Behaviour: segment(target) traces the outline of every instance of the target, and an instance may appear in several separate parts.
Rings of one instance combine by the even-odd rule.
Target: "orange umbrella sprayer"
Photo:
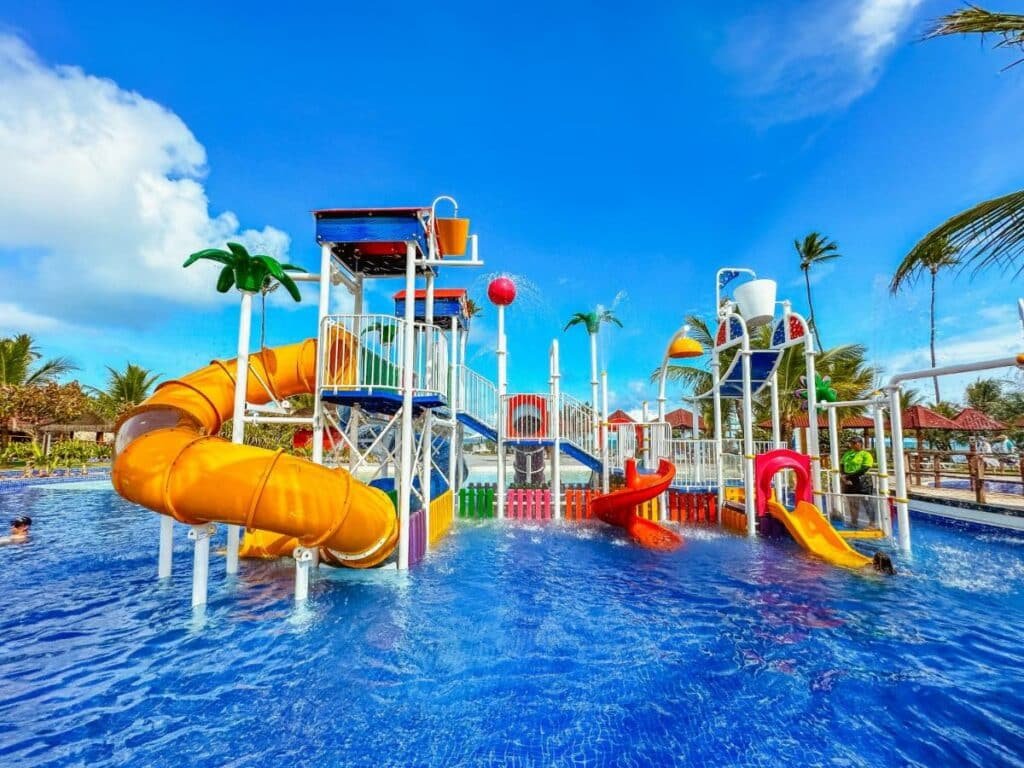
[[[242,554],[260,556],[288,554],[296,545],[318,549],[323,562],[358,568],[375,566],[390,557],[398,542],[398,521],[394,505],[385,493],[355,481],[345,470],[331,469],[276,451],[231,443],[217,436],[224,420],[232,416],[236,363],[215,361],[180,379],[162,383],[150,398],[124,416],[118,425],[112,479],[115,490],[125,498],[188,525],[217,522],[244,526],[250,531]],[[317,341],[310,339],[300,343],[264,350],[249,357],[248,401],[260,404],[315,391]],[[338,348],[357,343],[341,331],[327,340],[334,352],[325,358],[343,361],[355,359]],[[353,371],[340,369],[326,372],[327,383],[341,383],[353,377]]]

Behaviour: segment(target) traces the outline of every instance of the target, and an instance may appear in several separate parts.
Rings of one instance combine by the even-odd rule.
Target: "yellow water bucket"
[[[434,221],[436,234],[441,254],[445,256],[461,256],[465,254],[469,233],[470,220],[461,218],[436,218]]]

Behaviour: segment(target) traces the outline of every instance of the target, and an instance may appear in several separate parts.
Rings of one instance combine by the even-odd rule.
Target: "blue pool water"
[[[190,548],[179,530],[172,584],[154,581],[157,516],[119,500],[102,481],[0,490],[2,513],[29,513],[36,521],[31,544],[0,547],[4,607],[0,608],[0,766],[228,765],[464,766],[841,765],[1022,765],[1024,750],[1024,539],[916,524],[914,557],[895,579],[844,572],[807,558],[788,542],[750,541],[714,531],[691,531],[684,551],[670,555],[639,551],[602,528],[529,527],[486,523],[460,525],[425,565],[412,572],[331,573],[316,581],[308,608],[296,611],[291,598],[294,571],[283,565],[247,562],[236,582],[225,584],[222,559],[213,561],[211,603],[202,616],[188,608]]]

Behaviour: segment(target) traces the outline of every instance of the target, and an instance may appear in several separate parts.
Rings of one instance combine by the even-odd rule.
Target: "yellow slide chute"
[[[324,562],[358,568],[375,566],[390,556],[398,542],[398,521],[394,505],[387,494],[358,482],[342,469],[330,469],[281,452],[231,443],[217,436],[223,421],[233,414],[236,361],[215,362],[178,380],[163,382],[149,399],[126,415],[118,425],[112,479],[114,487],[122,497],[187,524],[214,522],[240,525],[249,530],[242,555],[273,556],[289,553],[296,544],[318,548]],[[318,343],[311,338],[301,343],[264,350],[249,357],[247,401],[258,404],[315,391]],[[340,331],[329,339],[326,359],[341,362],[325,376],[327,384],[353,381],[356,339]]]
[[[849,568],[858,568],[872,564],[872,559],[854,550],[824,516],[814,504],[804,501],[798,501],[795,509],[790,511],[773,499],[767,502],[768,512],[784,525],[796,542],[812,553],[832,564]]]

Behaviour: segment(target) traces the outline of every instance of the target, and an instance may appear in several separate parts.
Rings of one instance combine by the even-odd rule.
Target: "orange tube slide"
[[[342,469],[330,469],[278,451],[231,443],[217,436],[223,421],[232,416],[236,362],[215,362],[180,379],[162,383],[150,398],[122,418],[118,425],[112,479],[115,490],[125,498],[187,524],[218,522],[244,526],[259,533],[247,548],[249,554],[259,556],[287,554],[296,544],[318,548],[323,562],[360,568],[377,565],[390,556],[398,542],[398,521],[394,505],[385,493],[358,482]],[[296,344],[265,350],[250,356],[247,400],[258,404],[314,391],[318,344],[312,339]],[[329,360],[340,360],[339,369],[327,373],[328,384],[351,380],[352,371],[340,368],[355,357],[344,349],[357,343],[350,335],[340,333],[330,340]]]

